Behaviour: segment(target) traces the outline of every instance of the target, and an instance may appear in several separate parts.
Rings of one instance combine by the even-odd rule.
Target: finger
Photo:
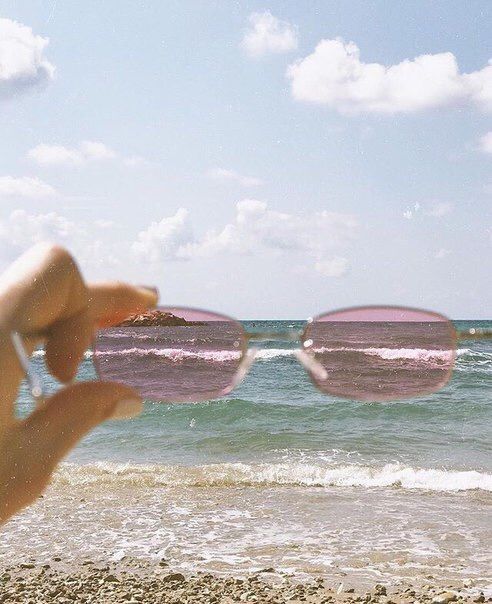
[[[57,322],[50,327],[46,344],[46,360],[49,370],[59,381],[66,383],[74,379],[83,356],[92,343],[96,326],[107,326],[117,323],[126,318],[132,313],[143,312],[156,304],[157,296],[155,292],[147,289],[139,288],[122,283],[106,283],[88,287],[88,306],[72,316]]]
[[[15,352],[12,342],[10,333],[0,329],[0,430],[0,435],[14,420],[14,414],[13,403],[17,396],[19,384],[24,376],[24,372]]]
[[[94,320],[88,311],[84,310],[78,314],[56,323],[50,329],[45,348],[46,352],[46,364],[53,376],[63,383],[73,380],[86,351],[90,348],[94,332]]]
[[[15,330],[25,334],[44,334],[47,329],[56,322],[74,315],[87,307],[88,301],[86,288],[76,264],[69,252],[57,246],[43,244],[33,247],[10,266],[0,279],[0,323],[7,329]]]
[[[136,392],[126,386],[105,382],[87,382],[70,386],[59,391],[52,397],[48,399],[27,418],[17,423],[2,440],[5,453],[0,461],[0,521],[33,501],[46,486],[55,467],[80,440],[86,434],[101,422],[112,417],[117,418],[133,416],[141,412],[142,402]]]
[[[148,288],[131,286],[127,284],[118,282],[109,283],[93,284],[88,286],[90,306],[98,326],[105,327],[113,325],[124,320],[132,313],[143,312],[156,305],[158,301],[158,295],[157,290]]]

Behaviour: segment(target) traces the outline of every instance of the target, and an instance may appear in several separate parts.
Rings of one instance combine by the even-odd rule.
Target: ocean
[[[267,567],[298,577],[312,575],[364,582],[404,579],[445,581],[471,579],[486,588],[492,584],[492,340],[460,341],[453,378],[440,392],[413,399],[394,402],[356,402],[328,396],[317,390],[293,353],[298,343],[271,339],[260,342],[257,359],[242,384],[223,398],[199,403],[146,403],[144,413],[134,420],[106,422],[83,441],[60,468],[44,498],[5,525],[0,542],[0,562],[47,561],[58,555],[75,563],[88,559],[141,560],[178,569],[242,574]],[[281,333],[290,329],[301,329],[303,321],[256,321],[243,323],[247,330]],[[91,356],[87,355],[77,379],[93,379],[95,374]],[[492,321],[457,321],[457,329],[492,328]],[[32,406],[24,385],[19,396],[19,414],[27,413]],[[33,360],[50,388],[56,388],[44,369],[42,353]]]

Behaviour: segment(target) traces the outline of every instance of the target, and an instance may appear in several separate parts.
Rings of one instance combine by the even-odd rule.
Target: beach
[[[128,422],[108,421],[85,440],[60,467],[43,497],[3,527],[0,543],[0,601],[163,602],[295,601],[330,602],[404,602],[487,601],[492,595],[492,529],[489,518],[492,507],[491,404],[492,348],[489,342],[464,342],[459,350],[454,378],[441,392],[414,400],[380,404],[360,403],[327,397],[316,390],[294,357],[293,342],[264,341],[252,372],[234,393],[217,401],[180,405],[148,403],[141,417]],[[297,322],[256,322],[248,328],[283,331]],[[94,375],[89,354],[78,377],[86,380]],[[32,406],[24,387],[20,399],[20,411],[25,414]],[[42,371],[43,355],[34,357]]]
[[[387,604],[408,604],[416,602],[435,604],[446,604],[452,602],[469,602],[480,603],[492,600],[476,589],[470,581],[460,586],[449,585],[437,587],[430,582],[419,588],[404,583],[390,586],[376,584],[369,590],[359,591],[342,583],[337,584],[320,578],[314,578],[308,582],[296,582],[278,575],[271,569],[242,578],[219,577],[206,573],[187,576],[161,568],[149,570],[141,567],[133,570],[113,564],[97,567],[90,561],[86,561],[82,570],[66,572],[56,568],[61,561],[57,559],[52,563],[37,568],[34,564],[26,563],[19,567],[10,568],[0,575],[0,602],[29,602],[35,604],[58,602],[127,602],[131,604],[163,602],[173,604],[192,602],[231,604],[235,602],[266,602],[274,604],[291,603],[333,604],[357,602]]]

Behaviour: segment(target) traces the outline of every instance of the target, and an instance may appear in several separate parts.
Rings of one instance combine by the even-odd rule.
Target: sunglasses
[[[142,315],[131,316],[118,326],[100,330],[94,344],[93,360],[99,377],[104,380],[116,381],[133,387],[147,400],[166,402],[196,402],[226,396],[242,381],[254,361],[259,349],[253,344],[272,340],[297,342],[301,345],[291,352],[307,371],[314,385],[325,394],[352,400],[376,402],[411,398],[432,393],[442,388],[450,379],[455,359],[457,340],[492,337],[492,331],[474,329],[464,332],[457,332],[450,320],[434,312],[404,307],[371,306],[344,309],[325,313],[308,320],[302,330],[248,332],[237,320],[212,312],[194,308],[162,307]]]

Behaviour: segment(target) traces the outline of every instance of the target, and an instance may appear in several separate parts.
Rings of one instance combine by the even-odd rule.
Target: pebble
[[[443,593],[438,595],[433,598],[432,601],[433,604],[446,604],[453,601],[457,600],[457,594],[452,592],[445,592]]]
[[[449,591],[427,585],[420,587],[395,582],[391,582],[391,599],[387,595],[388,587],[376,583],[370,591],[362,592],[353,588],[344,589],[342,583],[328,588],[329,578],[313,577],[302,583],[286,577],[274,583],[259,573],[242,579],[234,577],[216,577],[209,573],[197,573],[188,577],[179,572],[155,573],[159,565],[150,566],[141,561],[134,560],[128,567],[128,559],[125,564],[114,564],[100,568],[80,564],[79,569],[69,573],[52,569],[46,571],[40,564],[27,568],[19,564],[6,573],[6,568],[0,570],[0,604],[151,604],[161,603],[172,604],[225,604],[246,603],[283,604],[287,602],[313,604],[349,604],[357,602],[371,604],[446,604],[456,601],[459,593],[459,604],[482,604],[487,600],[483,594],[466,594],[453,585]],[[271,572],[270,567],[262,572]]]

